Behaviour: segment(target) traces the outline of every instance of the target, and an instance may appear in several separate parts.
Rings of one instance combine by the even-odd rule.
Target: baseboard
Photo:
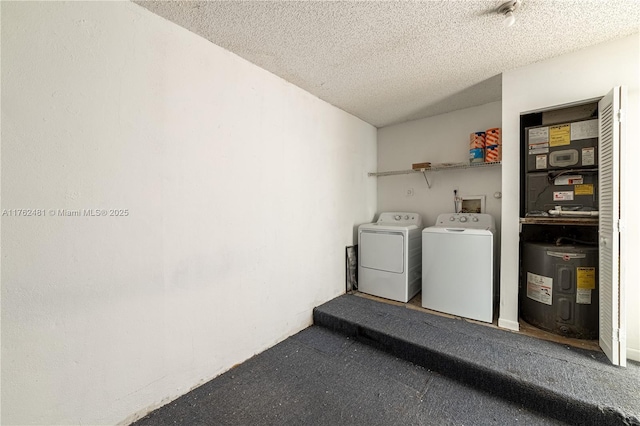
[[[627,358],[628,360],[632,360],[638,362],[640,362],[640,350],[638,349],[628,348],[628,346],[626,350]]]
[[[507,320],[499,317],[498,322],[498,327],[507,329],[515,331],[519,331],[519,324],[517,321]]]

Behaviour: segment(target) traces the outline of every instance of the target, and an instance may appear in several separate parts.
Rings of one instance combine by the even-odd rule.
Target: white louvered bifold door
[[[598,144],[599,158],[599,254],[599,344],[614,365],[626,366],[624,294],[621,288],[619,263],[620,243],[620,152],[622,133],[621,114],[624,88],[616,87],[599,102],[599,139]]]

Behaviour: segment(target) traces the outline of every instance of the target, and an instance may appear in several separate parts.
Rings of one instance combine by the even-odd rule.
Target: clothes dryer
[[[377,222],[360,225],[358,233],[358,290],[365,293],[401,302],[407,302],[421,290],[421,241],[422,221],[419,214],[407,212],[385,212],[380,214]]]

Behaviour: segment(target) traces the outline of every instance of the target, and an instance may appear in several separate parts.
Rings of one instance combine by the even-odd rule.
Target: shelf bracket
[[[427,178],[425,169],[421,169],[426,182],[429,189],[431,189],[431,185],[428,180]]]

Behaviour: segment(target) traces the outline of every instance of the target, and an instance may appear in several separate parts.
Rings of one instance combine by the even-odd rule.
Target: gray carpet
[[[520,404],[508,402],[496,396],[471,388],[444,376],[324,328],[313,326],[286,340],[141,419],[134,425],[167,425],[171,424],[192,425],[558,425],[563,423],[526,409]]]
[[[457,319],[447,318],[400,306],[392,305],[352,295],[343,295],[314,310],[314,323],[343,334],[440,373],[459,382],[573,424],[588,425],[640,425],[640,365],[631,361],[626,369],[612,366],[603,353],[579,349]]]

